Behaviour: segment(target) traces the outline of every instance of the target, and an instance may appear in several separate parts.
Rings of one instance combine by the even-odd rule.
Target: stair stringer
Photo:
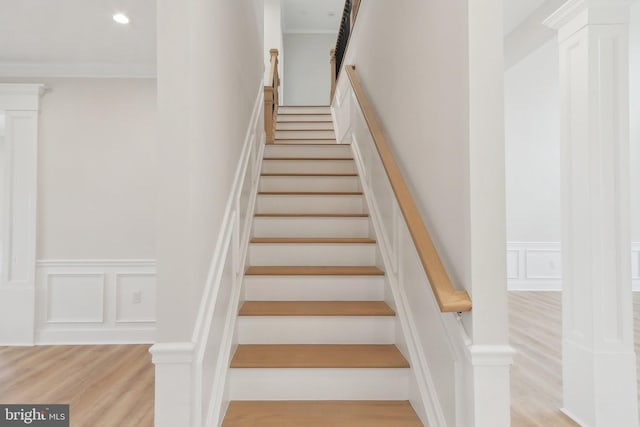
[[[398,329],[396,333],[396,345],[410,362],[412,383],[410,393],[410,400],[416,412],[424,424],[433,427],[453,427],[458,425],[456,405],[461,391],[459,370],[464,354],[460,346],[465,347],[465,343],[456,343],[467,335],[453,313],[440,313],[438,306],[420,262],[398,205],[389,183],[385,181],[388,188],[385,202],[392,200],[392,217],[391,224],[385,224],[378,201],[372,186],[373,176],[387,178],[383,170],[373,171],[368,168],[354,131],[341,142],[351,144],[372,226],[378,243],[380,262],[384,267],[387,285],[386,302],[393,307],[396,312]],[[427,327],[432,328],[430,335],[437,337],[440,347],[440,360],[445,359],[451,387],[448,393],[439,392],[438,385],[443,383],[434,379],[434,369],[442,369],[430,360],[425,350],[430,343],[425,343],[418,323],[415,309],[411,307],[410,297],[402,283],[417,277],[423,288],[420,297],[424,310],[421,314],[428,313],[431,321]],[[383,168],[376,151],[365,157],[372,162],[374,157],[379,163],[376,167]],[[411,269],[412,277],[407,277],[406,269]]]

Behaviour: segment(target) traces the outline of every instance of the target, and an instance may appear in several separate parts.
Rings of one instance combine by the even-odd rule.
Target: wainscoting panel
[[[36,344],[106,344],[153,343],[155,330],[156,283],[155,260],[42,260],[37,262],[36,287]]]
[[[560,290],[562,285],[561,276],[561,255],[559,242],[508,242],[506,247],[508,288],[510,290]]]
[[[515,290],[540,291],[562,290],[562,264],[560,242],[508,242],[506,250],[507,264],[508,290]],[[640,242],[634,242],[632,246],[631,262],[633,291],[640,291]]]

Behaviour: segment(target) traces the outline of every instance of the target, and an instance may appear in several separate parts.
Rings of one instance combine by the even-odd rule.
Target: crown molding
[[[629,9],[631,2],[630,0],[569,0],[546,19],[543,23],[547,27],[558,30],[578,18],[578,29],[590,24],[600,25],[613,24],[621,24],[629,22]]]
[[[33,62],[0,62],[0,77],[30,77],[41,78],[45,77],[54,78],[156,78],[156,68],[155,64],[130,64],[108,63],[59,63],[45,62],[41,63]]]

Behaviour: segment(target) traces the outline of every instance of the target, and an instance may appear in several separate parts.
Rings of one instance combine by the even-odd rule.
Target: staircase
[[[266,145],[244,285],[244,302],[240,309],[236,333],[239,344],[231,361],[229,387],[230,404],[223,422],[224,427],[390,426],[423,426],[409,402],[410,365],[395,344],[398,326],[393,308],[385,302],[385,279],[350,145],[337,145],[328,107],[280,107],[274,145]]]

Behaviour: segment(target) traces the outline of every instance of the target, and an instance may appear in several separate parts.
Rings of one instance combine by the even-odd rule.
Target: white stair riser
[[[238,320],[238,338],[240,344],[394,344],[395,332],[395,316],[379,316],[375,317],[363,316],[347,316],[343,317],[329,316],[261,316],[256,317],[240,316]]]
[[[318,129],[327,130],[334,130],[333,123],[334,122],[328,121],[324,122],[286,122],[277,124],[277,130],[320,130]]]
[[[245,276],[244,283],[245,299],[253,301],[383,301],[385,292],[385,280],[383,276]]]
[[[326,106],[280,106],[278,109],[278,114],[330,114],[330,107]]]
[[[356,173],[356,168],[354,160],[270,160],[264,159],[261,173]]]
[[[318,266],[365,266],[376,265],[376,244],[269,244],[259,243],[250,245],[249,254],[249,265],[272,266],[307,266],[311,265]]]
[[[275,138],[278,139],[323,139],[328,138],[335,139],[335,132],[332,130],[279,130],[281,131],[276,131]]]
[[[359,177],[333,177],[313,176],[309,177],[289,176],[262,176],[259,186],[259,191],[264,192],[300,192],[304,191],[331,192],[355,192],[362,191],[361,189]]]
[[[409,400],[410,369],[371,369],[367,368],[329,369],[239,369],[231,368],[230,373],[230,400],[405,400]]]
[[[365,237],[369,237],[369,218],[365,217],[361,218],[294,218],[289,217],[277,218],[264,218],[258,217],[254,219],[253,232],[255,237]]]
[[[264,158],[279,157],[314,158],[353,158],[352,150],[350,145],[327,144],[319,145],[309,145],[309,144],[300,146],[292,145],[279,145],[271,144],[265,146]]]
[[[320,114],[314,115],[310,114],[306,115],[292,115],[294,114],[287,115],[280,113],[277,118],[278,123],[297,122],[309,122],[324,121],[328,121],[332,120],[332,115]]]
[[[364,201],[362,196],[321,196],[317,195],[305,196],[296,195],[292,196],[259,195],[257,199],[256,213],[319,213],[344,214],[348,213],[357,214],[365,213]]]
[[[336,145],[337,143],[335,139],[280,139],[276,139],[274,143],[282,145],[287,144],[295,144],[299,145],[310,144],[318,144],[320,145],[324,144],[331,145]]]

